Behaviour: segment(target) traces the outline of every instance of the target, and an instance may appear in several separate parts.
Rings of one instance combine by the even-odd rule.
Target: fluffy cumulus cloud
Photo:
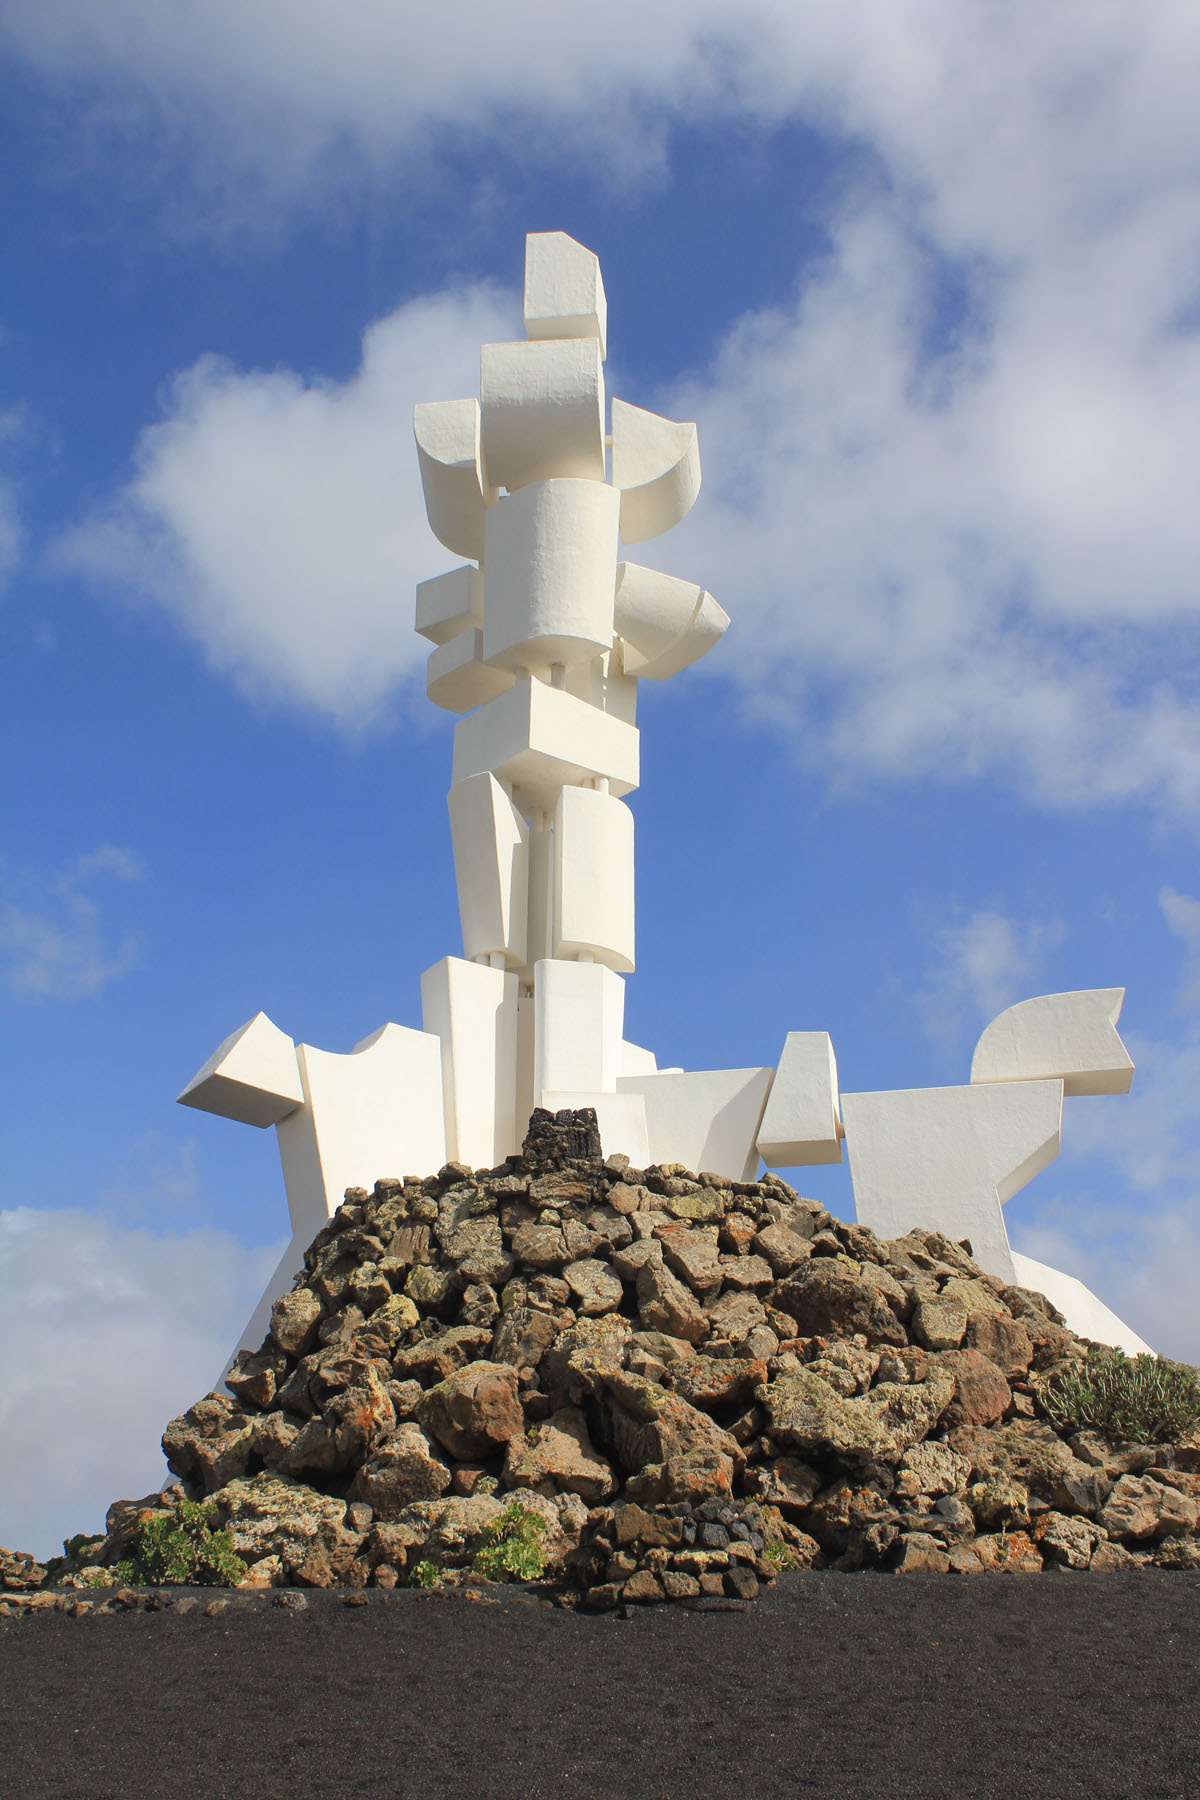
[[[30,871],[0,871],[0,976],[14,994],[40,999],[74,1000],[93,997],[138,965],[140,939],[135,927],[113,928],[95,891],[97,882],[135,883],[145,876],[140,860],[126,847],[103,845],[79,857],[66,872],[49,880]]]
[[[158,1443],[167,1420],[211,1388],[278,1258],[280,1245],[250,1250],[228,1234],[207,1229],[164,1235],[124,1229],[75,1208],[41,1211],[20,1207],[0,1212],[0,1366],[7,1372],[0,1396],[0,1543],[46,1555],[57,1552],[64,1538],[78,1531],[102,1531],[105,1508],[116,1498],[136,1498],[170,1480]]]
[[[1055,923],[1019,920],[999,911],[983,909],[941,920],[931,930],[933,954],[916,998],[930,1036],[951,1043],[974,1033],[1007,1007],[1030,995],[1046,957],[1061,941],[1061,928]]]
[[[133,476],[109,509],[77,527],[58,548],[58,563],[136,592],[163,607],[214,663],[251,694],[319,709],[353,732],[374,720],[387,695],[421,663],[428,649],[412,629],[412,585],[455,561],[435,545],[425,523],[411,425],[413,402],[476,392],[480,340],[512,336],[520,323],[519,303],[486,286],[411,302],[366,331],[358,373],[343,383],[306,379],[287,371],[240,371],[211,358],[181,374],[166,397],[163,420],[144,431],[135,451]]]
[[[828,255],[799,269],[793,303],[734,323],[714,363],[660,398],[701,421],[709,484],[704,503],[663,558],[709,581],[736,620],[719,661],[743,683],[747,708],[774,721],[825,767],[848,777],[993,775],[1054,806],[1144,798],[1186,814],[1200,803],[1200,729],[1194,709],[1200,520],[1191,486],[1200,450],[1200,284],[1193,250],[1200,219],[1200,143],[1193,128],[1197,45],[1192,7],[1170,0],[1150,11],[1123,0],[993,6],[989,0],[864,0],[862,5],[613,5],[601,15],[532,4],[410,14],[379,3],[280,6],[171,9],[120,0],[98,11],[75,0],[9,6],[9,40],[48,77],[137,84],[165,122],[205,131],[205,168],[236,153],[285,186],[335,144],[342,174],[438,151],[438,125],[556,136],[556,148],[621,140],[629,156],[667,156],[672,119],[803,120],[855,156],[830,202]],[[224,667],[345,716],[353,689],[381,692],[412,660],[403,602],[391,616],[377,596],[408,577],[402,522],[417,502],[405,434],[382,431],[385,360],[410,373],[428,361],[417,341],[506,333],[487,297],[433,296],[373,328],[357,381],[336,389],[204,364],[181,379],[164,422],[142,440],[135,477],[116,516],[85,540],[92,563],[135,569]],[[341,580],[337,630],[309,603]],[[366,465],[368,479],[332,484],[319,472]],[[250,480],[233,482],[223,451]]]

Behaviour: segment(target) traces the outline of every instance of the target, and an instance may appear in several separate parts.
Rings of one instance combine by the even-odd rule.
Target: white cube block
[[[1059,1080],[843,1094],[842,1109],[858,1221],[886,1239],[916,1228],[939,1231],[953,1240],[970,1239],[975,1260],[1006,1283],[1016,1280],[1001,1206],[1059,1153],[1063,1086]]]
[[[563,232],[527,233],[525,253],[524,318],[527,337],[532,340],[571,338],[596,338],[603,357],[606,346],[607,304],[597,256]]]
[[[555,341],[490,344],[481,348],[482,448],[489,481],[511,490],[554,477],[576,477],[605,482],[604,388],[600,344],[594,339],[564,339]]]
[[[571,958],[585,952],[619,973],[631,973],[635,967],[634,822],[630,808],[610,794],[569,785],[560,792],[554,827],[555,903],[555,958]]]
[[[496,497],[495,488],[485,481],[481,458],[481,415],[478,401],[474,399],[420,403],[414,409],[414,428],[427,515],[431,529],[445,547],[476,562],[482,559],[485,509]]]
[[[520,1147],[524,1124],[519,1137],[516,1107],[517,1023],[518,977],[503,970],[449,956],[421,975],[422,1021],[424,1032],[434,1034],[441,1043],[447,1157],[475,1168],[493,1168]]]
[[[614,398],[612,405],[612,481],[621,492],[621,534],[626,543],[640,542],[665,532],[687,515],[699,491],[701,475],[696,424],[677,423]]]
[[[540,1096],[546,1092],[616,1092],[621,1056],[624,1009],[624,986],[621,977],[603,965],[549,959],[536,963],[534,974],[535,1026],[534,1055],[534,1104],[543,1104]]]
[[[466,713],[505,692],[513,685],[514,677],[510,671],[487,664],[482,657],[483,635],[478,629],[469,629],[432,650],[427,661],[426,687],[428,699],[435,704],[458,714]]]
[[[758,1138],[758,1150],[768,1168],[841,1162],[842,1155],[839,1131],[839,1095],[837,1069],[831,1038],[827,1032],[788,1033],[767,1101]]]
[[[529,828],[498,781],[487,771],[454,786],[447,797],[465,958],[503,954],[509,964],[520,968],[526,961]]]
[[[561,786],[604,777],[618,798],[637,788],[639,776],[639,736],[636,728],[565,691],[536,679],[527,679],[459,722],[455,730],[453,772],[454,785],[487,770],[509,783],[520,806],[553,809]]]
[[[758,1167],[757,1137],[773,1073],[769,1068],[630,1075],[619,1079],[616,1088],[621,1094],[640,1094],[645,1102],[651,1162],[678,1162],[695,1173],[708,1170],[734,1180],[754,1180]]]
[[[483,628],[483,579],[481,570],[471,565],[465,565],[416,585],[415,629],[435,645],[441,645],[471,628]]]
[[[497,502],[487,515],[485,536],[483,653],[488,662],[510,669],[530,670],[558,663],[573,665],[609,652],[613,641],[614,577],[618,544],[619,497],[613,488],[593,480],[557,479],[532,484]]]
[[[304,1091],[294,1041],[261,1012],[228,1037],[178,1097],[179,1103],[263,1128],[277,1123],[304,1103]]]

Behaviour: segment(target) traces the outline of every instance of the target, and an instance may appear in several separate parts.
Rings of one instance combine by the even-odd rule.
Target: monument
[[[624,979],[635,970],[634,818],[625,798],[639,786],[638,685],[670,679],[717,645],[730,619],[703,587],[625,558],[625,548],[664,534],[689,512],[701,485],[697,430],[613,398],[606,431],[606,301],[597,257],[565,234],[551,231],[526,238],[524,341],[482,346],[480,396],[417,405],[414,428],[429,525],[442,545],[465,562],[417,587],[416,628],[429,642],[427,696],[456,715],[449,812],[464,954],[446,956],[421,976],[421,1030],[386,1022],[344,1056],[296,1042],[260,1012],[224,1042],[179,1096],[182,1103],[276,1132],[294,1235],[240,1343],[256,1347],[308,1244],[351,1187],[385,1176],[432,1173],[448,1160],[491,1169],[520,1148],[532,1109],[595,1108],[605,1154],[624,1153],[635,1169],[666,1161],[744,1181],[759,1169],[839,1162],[846,1142],[859,1221],[887,1238],[919,1225],[969,1242],[989,1273],[1046,1292],[1078,1333],[1136,1351],[1147,1347],[1078,1281],[1010,1251],[1001,1207],[1058,1153],[1064,1096],[1126,1093],[1134,1068],[1117,1032],[1122,988],[1032,998],[1003,1012],[981,1035],[965,1086],[842,1095],[828,1031],[787,1032],[777,1066],[712,1070],[659,1069],[653,1052],[624,1038]]]

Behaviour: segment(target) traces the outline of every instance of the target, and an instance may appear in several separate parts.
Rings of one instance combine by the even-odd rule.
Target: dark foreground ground
[[[1200,1795],[1200,1575],[1140,1572],[1057,1576],[789,1576],[742,1611],[647,1610],[631,1617],[575,1615],[506,1590],[485,1602],[458,1595],[371,1592],[369,1605],[348,1607],[342,1594],[310,1593],[303,1613],[241,1595],[219,1616],[134,1613],[76,1619],[50,1615],[0,1625],[0,1790],[8,1800],[174,1800],[295,1800],[387,1796],[391,1800],[732,1800],[819,1795],[825,1800],[1196,1800]]]

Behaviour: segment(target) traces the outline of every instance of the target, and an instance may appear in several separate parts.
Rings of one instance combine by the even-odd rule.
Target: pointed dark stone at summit
[[[560,1168],[568,1164],[586,1163],[601,1164],[603,1156],[596,1112],[594,1108],[563,1109],[554,1114],[543,1108],[536,1108],[531,1115],[522,1153],[525,1160],[543,1168]]]

